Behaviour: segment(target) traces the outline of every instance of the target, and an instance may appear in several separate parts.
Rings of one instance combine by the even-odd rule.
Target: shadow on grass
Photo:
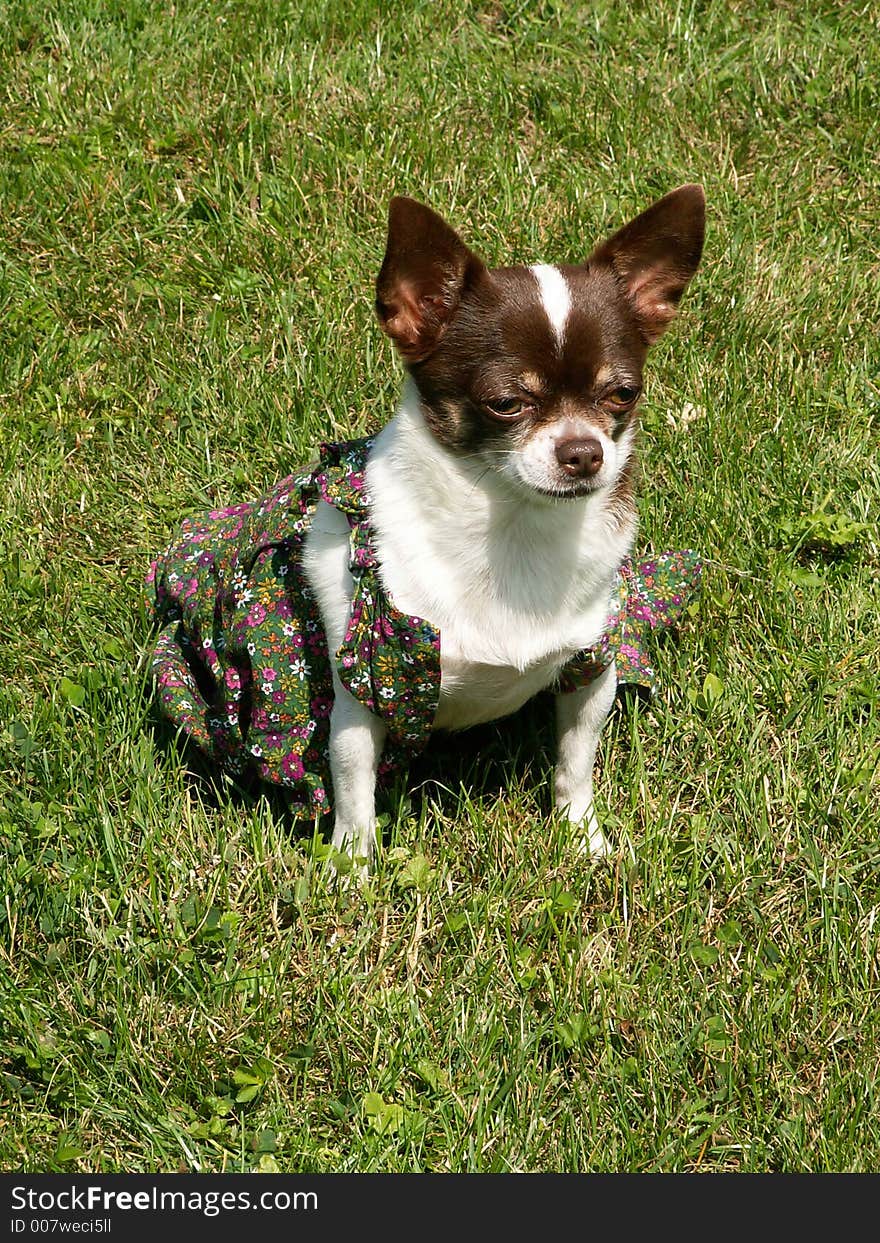
[[[531,783],[538,792],[542,813],[549,814],[552,805],[550,776],[555,754],[554,706],[552,693],[540,693],[514,715],[457,733],[434,734],[425,750],[377,790],[377,813],[395,816],[407,804],[412,814],[418,815],[426,805],[436,806],[445,814],[454,815],[463,796],[474,802],[496,799],[514,786]],[[252,808],[262,802],[292,837],[312,837],[315,822],[292,807],[284,789],[262,780],[253,769],[233,776],[216,765],[162,716],[151,697],[147,726],[157,750],[170,755],[183,765],[185,786],[210,810],[226,806]],[[623,752],[624,764],[629,747],[629,730],[620,726],[646,696],[636,687],[620,687],[608,728],[613,731],[616,749]],[[329,817],[321,832],[329,840],[333,817]]]

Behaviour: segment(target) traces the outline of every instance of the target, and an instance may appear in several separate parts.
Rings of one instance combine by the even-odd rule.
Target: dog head
[[[687,184],[667,194],[597,247],[583,264],[488,269],[438,214],[412,199],[397,196],[390,203],[387,249],[377,281],[376,309],[382,328],[394,342],[417,386],[425,420],[436,438],[452,452],[476,456],[530,497],[567,498],[613,488],[624,477],[631,450],[646,353],[672,321],[680,298],[700,261],[704,230],[704,195],[700,186]]]

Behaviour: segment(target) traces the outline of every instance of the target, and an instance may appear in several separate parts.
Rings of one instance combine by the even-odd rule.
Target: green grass
[[[0,852],[0,1167],[19,1170],[867,1170],[880,1168],[880,933],[878,463],[878,29],[876,8],[864,3],[570,3],[187,2],[9,1],[0,10]],[[599,866],[572,854],[547,797],[552,745],[546,703],[500,726],[436,744],[385,803],[384,857],[364,893],[334,892],[323,881],[321,844],[294,834],[273,802],[205,788],[149,730],[140,579],[184,512],[249,496],[308,457],[321,437],[360,434],[392,413],[400,372],[370,315],[389,195],[410,192],[445,212],[489,261],[571,260],[657,195],[688,179],[704,182],[711,211],[705,260],[676,328],[655,352],[644,415],[640,547],[698,546],[709,562],[699,617],[658,658],[665,689],[655,708],[617,714],[603,738],[598,798],[617,853]]]

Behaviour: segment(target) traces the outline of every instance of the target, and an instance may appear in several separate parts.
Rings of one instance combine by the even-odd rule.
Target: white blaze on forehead
[[[571,306],[571,294],[568,284],[559,269],[551,265],[537,264],[530,268],[537,281],[543,307],[556,336],[558,345],[562,345],[567,321]]]

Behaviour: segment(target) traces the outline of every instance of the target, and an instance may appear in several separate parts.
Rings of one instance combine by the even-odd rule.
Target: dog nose
[[[603,451],[600,442],[594,438],[567,440],[557,445],[555,451],[556,459],[566,474],[572,477],[589,478],[597,474],[603,463]]]

